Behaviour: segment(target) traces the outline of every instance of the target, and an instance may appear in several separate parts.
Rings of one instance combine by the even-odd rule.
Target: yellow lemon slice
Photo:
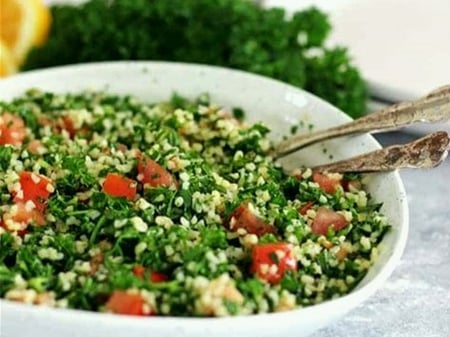
[[[50,11],[45,5],[42,0],[0,0],[0,37],[5,45],[9,48],[14,58],[17,65],[21,63],[30,49],[34,46],[44,43],[48,35],[51,21]]]
[[[14,57],[8,47],[0,40],[0,77],[2,77],[7,76],[16,72],[17,68]]]

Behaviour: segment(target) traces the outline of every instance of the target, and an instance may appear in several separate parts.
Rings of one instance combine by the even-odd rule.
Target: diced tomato
[[[276,233],[276,228],[272,225],[266,223],[252,212],[246,204],[241,204],[235,209],[230,218],[229,225],[230,230],[236,231],[240,228],[244,229],[250,234],[256,234],[257,236],[261,236],[265,234],[272,233]]]
[[[25,123],[21,117],[12,114],[7,112],[0,115],[0,145],[21,145],[26,135]]]
[[[149,185],[155,187],[161,186],[168,187],[173,186],[177,186],[176,182],[172,175],[164,168],[156,162],[151,159],[145,155],[140,155],[138,158],[138,163],[137,167],[138,173],[138,180],[145,185]]]
[[[132,200],[135,198],[137,191],[137,183],[133,180],[116,173],[108,173],[105,180],[103,184],[103,192],[111,196],[118,197],[125,197],[128,199]]]
[[[143,298],[138,294],[130,294],[124,291],[115,290],[112,294],[108,300],[106,304],[107,309],[117,314],[131,315],[135,315],[142,316],[144,315],[144,307],[143,309],[144,302]]]
[[[42,146],[42,142],[39,140],[34,139],[36,140],[31,140],[28,144],[28,148],[29,152],[33,153],[34,154],[39,154],[39,150]]]
[[[35,209],[33,210],[27,210],[24,204],[17,204],[17,208],[16,212],[12,215],[12,219],[16,222],[21,223],[33,223],[39,225],[43,225],[45,221],[43,216],[42,213]]]
[[[35,205],[37,210],[41,212],[45,209],[45,204],[54,188],[50,179],[42,175],[33,173],[33,172],[24,171],[20,173],[19,182],[22,190],[14,195],[14,202],[19,203],[24,203],[28,201],[32,201]]]
[[[284,275],[287,270],[297,271],[297,262],[293,255],[292,249],[292,245],[284,242],[279,242],[275,243],[258,244],[253,247],[252,256],[252,262],[251,271],[260,278],[267,281],[272,284],[278,283]]]
[[[347,226],[348,223],[344,216],[334,211],[322,206],[318,208],[311,228],[313,233],[319,235],[326,235],[330,227],[332,227],[334,231],[338,231]]]
[[[21,221],[24,217],[20,214],[17,219],[11,212],[8,212],[4,213],[2,218],[0,218],[0,227],[4,228],[6,231],[11,232],[21,232],[25,233],[29,223],[29,221],[28,217],[27,217],[26,221]],[[11,219],[15,223],[11,224]]]
[[[40,226],[44,224],[45,222],[43,214],[36,209],[30,210],[27,209],[24,204],[21,203],[14,206],[8,211],[4,213],[2,219],[0,219],[0,226],[4,228],[10,232],[16,232],[20,235],[23,236],[26,232],[28,225],[32,224]]]
[[[75,136],[77,131],[72,120],[69,116],[65,115],[67,116],[63,116],[61,121],[62,128],[66,130],[69,134],[71,139],[73,139]]]
[[[82,128],[77,129],[75,126],[73,121],[71,117],[67,115],[64,115],[57,120],[54,127],[55,128],[57,133],[59,133],[63,130],[67,131],[68,134],[71,139],[74,139],[76,134],[79,133],[86,133],[87,129],[82,127]]]
[[[342,180],[333,178],[325,174],[320,174],[322,173],[315,172],[312,176],[313,181],[317,183],[322,190],[326,193],[330,194],[334,194],[339,186],[341,185],[341,181]]]
[[[9,232],[13,232],[17,233],[18,236],[23,237],[27,234],[27,230],[28,224],[21,224],[20,228],[8,228],[10,227],[6,225],[4,220],[2,219],[6,216],[3,213],[3,217],[0,217],[0,228],[4,228],[5,230]]]
[[[151,282],[155,283],[159,283],[164,282],[168,280],[168,277],[164,274],[160,272],[155,271],[151,271],[150,274],[150,278]]]
[[[28,225],[24,226],[23,229],[12,229],[8,228],[6,224],[4,222],[2,218],[0,218],[0,228],[4,228],[6,231],[11,232],[15,232],[20,237],[25,237],[23,236],[27,233],[27,229]]]
[[[39,124],[43,126],[51,126],[54,133],[60,134],[63,129],[68,133],[70,138],[73,139],[76,134],[85,134],[89,131],[86,127],[76,128],[73,120],[69,115],[65,115],[55,119],[51,119],[46,117],[39,118]]]
[[[139,277],[143,277],[145,272],[145,268],[141,265],[137,265],[133,267],[132,271],[135,276]]]
[[[305,215],[309,209],[311,209],[314,204],[314,201],[308,201],[305,205],[301,206],[298,210],[301,215]]]
[[[151,271],[149,277],[150,281],[154,283],[159,283],[164,282],[168,280],[168,277],[164,274],[160,272],[155,271]],[[145,272],[145,268],[141,265],[137,265],[133,267],[133,274],[140,278],[144,277]]]

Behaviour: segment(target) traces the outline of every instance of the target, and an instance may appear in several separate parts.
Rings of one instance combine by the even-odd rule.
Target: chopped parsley
[[[266,154],[270,147],[267,137],[270,128],[262,124],[247,125],[238,119],[245,116],[240,108],[227,115],[204,94],[194,101],[176,95],[166,103],[143,103],[130,96],[120,96],[99,92],[84,92],[76,94],[56,94],[32,90],[23,96],[0,104],[0,193],[2,202],[0,208],[0,296],[6,299],[56,307],[139,315],[190,316],[220,316],[282,311],[317,303],[349,293],[364,276],[377,256],[379,243],[389,228],[386,220],[379,212],[381,205],[373,202],[360,185],[361,175],[318,175],[307,169],[288,174]],[[122,303],[133,303],[133,311]]]

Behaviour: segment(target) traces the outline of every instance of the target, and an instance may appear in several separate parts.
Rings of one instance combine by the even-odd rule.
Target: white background
[[[292,10],[305,7],[314,4],[330,13],[334,28],[331,40],[348,46],[357,63],[365,76],[372,85],[372,89],[381,97],[393,100],[401,100],[421,96],[435,87],[446,84],[450,84],[450,0],[318,0],[314,1],[292,0],[265,0],[266,5],[280,5]]]

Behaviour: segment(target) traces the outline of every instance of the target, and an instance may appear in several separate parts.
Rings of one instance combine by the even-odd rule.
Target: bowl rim
[[[388,258],[386,262],[368,283],[336,299],[330,299],[318,304],[293,309],[288,311],[280,312],[255,314],[243,316],[207,317],[151,316],[151,319],[142,319],[142,317],[124,315],[67,308],[45,307],[14,302],[0,298],[0,320],[3,310],[15,312],[20,311],[31,314],[51,314],[56,319],[69,318],[75,314],[80,322],[94,320],[98,323],[129,324],[146,326],[153,325],[166,325],[171,323],[182,324],[186,329],[206,322],[210,325],[221,324],[235,324],[241,322],[256,324],[264,322],[268,319],[282,319],[289,320],[300,314],[305,315],[319,315],[340,308],[346,302],[355,303],[350,309],[361,303],[373,294],[387,280],[400,260],[406,246],[409,229],[409,210],[404,186],[399,173],[395,171],[387,174],[392,175],[402,197],[398,199],[403,220],[397,239],[393,246],[392,254]],[[284,82],[260,75],[247,72],[241,70],[196,63],[192,63],[157,61],[104,61],[102,62],[82,63],[34,70],[16,74],[0,81],[0,89],[5,86],[12,85],[16,82],[22,82],[31,77],[40,76],[53,76],[63,73],[92,68],[118,68],[137,67],[141,68],[152,67],[174,67],[198,69],[207,72],[221,72],[232,73],[243,78],[251,78],[275,85],[282,85],[292,91],[312,96],[319,100],[325,105],[338,111],[349,120],[352,120],[339,109],[328,102],[307,91]],[[366,134],[371,144],[380,148],[381,146],[371,135]]]

